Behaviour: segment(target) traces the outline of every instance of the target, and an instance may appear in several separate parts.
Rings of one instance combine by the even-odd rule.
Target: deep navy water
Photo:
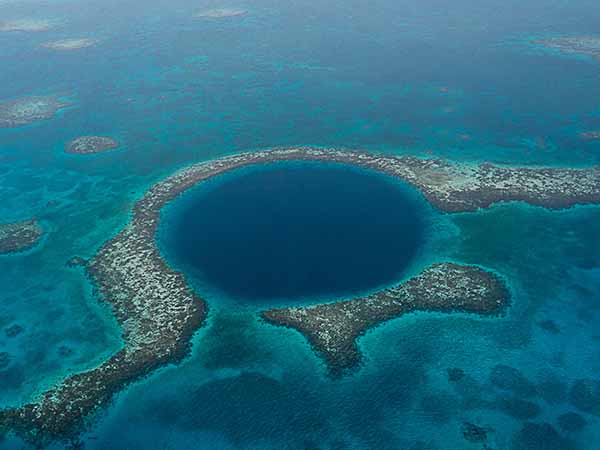
[[[306,163],[279,163],[257,168],[243,169],[202,185],[170,208],[170,214],[163,214],[163,227],[161,231],[167,255],[172,255],[174,266],[235,298],[245,301],[312,299],[326,296],[339,297],[358,293],[397,281],[416,256],[424,241],[427,210],[424,203],[408,186],[385,176],[341,165]]]
[[[0,130],[0,221],[38,217],[49,232],[39,247],[27,253],[0,257],[0,407],[21,405],[69,374],[93,367],[120,348],[120,329],[80,269],[67,268],[64,263],[74,255],[90,257],[126,224],[133,204],[148,187],[185,165],[242,151],[281,145],[341,146],[393,154],[518,165],[586,166],[600,165],[600,142],[580,140],[579,132],[600,130],[600,62],[590,58],[564,55],[533,46],[531,39],[547,36],[599,35],[600,9],[597,0],[369,1],[258,0],[253,2],[100,0],[0,0],[0,21],[36,17],[56,19],[61,24],[51,31],[0,33],[0,101],[31,95],[61,94],[73,103],[53,119],[18,128]],[[86,449],[317,450],[482,450],[485,444],[466,440],[462,431],[466,421],[488,429],[487,448],[495,450],[595,450],[600,448],[599,395],[578,388],[581,379],[600,381],[600,207],[594,206],[552,211],[511,202],[471,214],[426,213],[423,245],[399,277],[406,278],[431,262],[449,260],[480,265],[499,273],[510,283],[513,304],[505,317],[485,319],[462,315],[412,314],[385,324],[358,340],[365,357],[357,373],[339,380],[329,379],[321,362],[298,333],[260,322],[254,302],[231,301],[190,274],[190,283],[209,300],[210,316],[195,336],[192,354],[179,365],[167,367],[124,390],[98,415],[82,438]],[[64,154],[64,143],[82,134],[107,134],[124,143],[118,151],[87,157]],[[39,47],[46,41],[79,36],[99,39],[91,49],[60,53]],[[249,10],[244,17],[215,20],[192,18],[194,11],[214,7],[240,7]],[[0,438],[0,449],[20,449],[24,445],[17,437]],[[586,423],[578,429],[564,425],[572,412]],[[12,338],[3,331],[16,323],[25,329]],[[460,381],[447,375],[452,367],[465,371]]]

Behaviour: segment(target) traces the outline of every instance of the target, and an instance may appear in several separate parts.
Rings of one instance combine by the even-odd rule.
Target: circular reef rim
[[[233,168],[273,161],[300,160],[342,162],[379,171],[405,181],[419,190],[436,209],[446,213],[468,213],[501,202],[518,201],[551,209],[568,208],[576,205],[600,203],[600,167],[580,168],[558,168],[522,167],[456,163],[440,159],[387,155],[333,148],[285,147],[237,154],[189,166],[154,184],[135,204],[129,221],[121,231],[102,246],[85,267],[104,301],[110,305],[122,330],[123,348],[96,367],[68,376],[30,402],[16,408],[0,410],[0,434],[9,429],[38,446],[54,441],[74,441],[99,409],[110,403],[114,395],[126,386],[165,365],[178,363],[190,352],[193,335],[205,322],[208,312],[207,302],[195,294],[181,273],[174,271],[161,256],[156,244],[156,234],[161,209],[172,200],[195,185]],[[338,376],[358,367],[361,355],[355,341],[369,329],[413,311],[458,312],[490,317],[502,314],[510,304],[510,293],[504,280],[497,274],[480,267],[452,262],[440,262],[425,268],[416,276],[388,289],[367,296],[311,306],[263,311],[260,315],[266,322],[295,329],[301,333],[324,361],[331,375]]]

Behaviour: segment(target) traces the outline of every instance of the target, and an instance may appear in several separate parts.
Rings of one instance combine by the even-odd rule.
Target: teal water
[[[1,20],[33,16],[63,19],[64,26],[45,33],[0,33],[0,99],[55,93],[68,95],[75,103],[54,119],[21,128],[0,130],[0,217],[5,221],[37,216],[49,225],[48,237],[35,251],[0,259],[0,353],[5,354],[0,372],[0,405],[19,405],[68,373],[91,367],[120,347],[119,330],[80,271],[64,267],[71,256],[89,257],[127,222],[133,202],[153,183],[184,165],[262,146],[301,144],[347,146],[388,153],[507,163],[587,166],[600,163],[600,143],[578,139],[579,131],[600,129],[598,63],[588,58],[573,58],[536,50],[526,43],[531,36],[597,34],[600,10],[595,1],[553,2],[530,1],[418,2],[379,0],[372,2],[235,2],[250,11],[244,18],[202,22],[189,17],[196,10],[221,4],[183,1],[39,2],[32,0],[0,2]],[[299,334],[260,323],[253,310],[237,308],[215,296],[207,325],[195,337],[192,355],[177,367],[169,367],[121,392],[82,438],[86,448],[209,449],[483,449],[483,444],[466,441],[460,429],[466,421],[490,428],[487,446],[493,450],[599,449],[600,423],[596,413],[584,410],[571,394],[578,379],[599,379],[598,325],[600,321],[600,210],[593,206],[556,212],[511,203],[473,214],[436,215],[426,246],[408,272],[415,273],[421,263],[448,259],[483,265],[509,278],[514,296],[507,318],[496,319],[418,314],[387,323],[359,341],[366,358],[359,373],[338,381],[327,379],[323,366]],[[124,143],[119,151],[87,158],[63,154],[64,144],[80,134],[114,135]],[[80,35],[99,38],[99,45],[81,52],[54,53],[38,48],[45,41]],[[578,431],[564,430],[558,417],[570,411],[579,414],[588,424]],[[461,368],[466,374],[459,382],[449,382],[447,368]],[[16,437],[0,440],[2,450],[23,447]],[[502,371],[512,383],[498,383],[496,375],[506,365],[521,374]],[[3,331],[16,323],[25,330],[13,338]]]
[[[203,283],[243,302],[280,301],[299,299],[309,300],[326,296],[333,298],[358,294],[399,280],[418,254],[424,242],[427,210],[423,199],[410,187],[388,177],[342,165],[306,163],[299,164],[287,163],[235,171],[198,187],[171,205],[161,220],[160,239],[172,264]]]

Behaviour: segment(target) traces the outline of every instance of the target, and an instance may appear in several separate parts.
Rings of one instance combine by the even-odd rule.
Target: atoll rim
[[[564,208],[579,204],[600,203],[599,169],[520,168],[500,167],[489,164],[475,166],[458,164],[436,159],[389,156],[357,151],[304,147],[289,147],[237,154],[187,167],[153,185],[135,205],[130,221],[121,232],[107,242],[85,267],[105,301],[110,304],[117,320],[122,327],[123,348],[97,367],[68,377],[30,403],[0,412],[0,425],[14,430],[24,438],[39,443],[72,438],[80,433],[90,415],[108,403],[114,394],[125,386],[167,364],[177,363],[189,353],[192,336],[206,320],[208,308],[207,302],[191,289],[183,275],[173,270],[163,258],[155,242],[162,208],[186,191],[201,183],[234,169],[275,162],[302,161],[342,163],[383,173],[407,182],[422,192],[426,199],[439,210],[450,213],[476,211],[498,202],[521,201],[550,208]],[[498,315],[506,306],[510,295],[499,276],[478,267],[442,262],[427,268],[420,274],[403,283],[364,298],[307,307],[265,311],[262,317],[273,323],[299,329],[326,360],[332,374],[337,375],[355,366],[360,358],[355,342],[357,337],[378,324],[412,311],[466,312],[482,315]]]

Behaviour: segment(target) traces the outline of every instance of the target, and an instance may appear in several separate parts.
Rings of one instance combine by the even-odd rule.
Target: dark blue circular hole
[[[416,255],[424,240],[427,205],[423,198],[411,187],[384,175],[340,164],[308,163],[278,163],[231,171],[193,189],[174,202],[163,215],[161,234],[166,253],[175,266],[230,296],[246,301],[347,295],[371,289],[397,280]]]

